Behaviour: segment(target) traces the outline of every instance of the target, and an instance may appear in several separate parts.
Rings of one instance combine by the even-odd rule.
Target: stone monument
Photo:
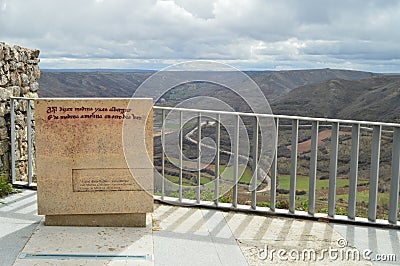
[[[153,145],[153,128],[152,99],[111,99],[39,99],[35,101],[37,184],[38,196],[38,213],[45,216],[45,225],[98,226],[146,226],[146,213],[153,211],[153,167],[152,163]]]

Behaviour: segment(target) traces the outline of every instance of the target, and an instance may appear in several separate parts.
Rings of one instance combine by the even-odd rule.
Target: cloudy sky
[[[66,0],[0,0],[0,41],[41,50],[41,68],[126,68],[159,69],[177,62],[202,59],[227,63],[241,69],[265,69],[269,70],[319,68],[340,68],[382,72],[400,72],[400,1],[396,0],[223,0]]]

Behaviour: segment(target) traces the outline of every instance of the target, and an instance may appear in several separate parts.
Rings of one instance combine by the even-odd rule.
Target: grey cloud
[[[326,42],[322,42],[308,43],[302,51],[306,54],[313,55],[327,55],[332,56],[339,59],[354,59],[377,60],[387,60],[400,59],[400,48],[398,44],[394,42],[380,40],[374,41],[354,40],[356,41],[344,41]]]
[[[211,59],[220,60],[248,68],[265,68],[346,67],[370,70],[379,65],[376,71],[400,71],[398,63],[400,32],[397,28],[400,23],[400,1],[351,0],[353,1],[287,0],[278,1],[270,0],[176,0],[164,1],[150,0],[140,1],[120,0],[64,1],[42,0],[0,0],[0,40],[42,50],[42,64],[49,67],[70,66],[86,64],[90,66],[99,64],[103,58],[108,66],[114,59],[116,66],[136,67],[148,64],[148,69],[182,60],[199,59]]]

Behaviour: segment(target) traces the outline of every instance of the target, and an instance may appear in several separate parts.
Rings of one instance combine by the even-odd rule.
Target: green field
[[[349,179],[345,178],[337,178],[336,183],[336,191],[335,202],[336,214],[347,215],[348,201],[348,195]],[[368,180],[361,179],[357,181],[356,208],[356,215],[360,217],[366,217],[368,212],[369,192]],[[296,210],[308,211],[309,183],[309,176],[297,175],[296,180]],[[329,179],[316,179],[315,212],[326,213],[328,206],[328,199]],[[290,175],[279,175],[277,179],[277,187],[276,204],[277,208],[287,208],[289,201]],[[378,193],[378,197],[377,218],[382,219],[387,219],[389,200],[389,192]],[[248,204],[250,199],[250,194],[246,191],[247,185],[238,190],[239,195],[238,200],[238,204]],[[269,206],[269,191],[265,191],[257,194],[257,206]],[[232,180],[234,170],[232,166],[220,165],[220,174],[224,173],[225,179]],[[239,184],[247,184],[251,183],[252,173],[251,169],[246,168],[239,180]],[[214,177],[206,173],[202,173],[201,180],[202,185],[211,182]],[[213,200],[213,194],[204,190],[201,197],[204,200]],[[176,184],[180,181],[178,176],[166,175],[167,179]],[[190,186],[194,186],[193,181],[182,178],[183,185]],[[189,198],[193,198],[194,192],[189,189],[183,193]],[[227,193],[220,201],[225,201],[231,197]]]
[[[245,168],[243,172],[241,177],[239,178],[239,182],[248,184],[251,182],[252,176],[252,172],[249,168]],[[234,167],[232,166],[226,167],[225,165],[221,165],[219,171],[221,176],[222,172],[224,176],[233,177],[234,169]],[[240,172],[240,169],[239,170]],[[233,178],[232,179],[233,181]]]
[[[298,175],[296,178],[296,190],[303,190],[308,191],[309,187],[309,177],[307,176]],[[279,185],[278,186],[279,189],[284,189],[289,190],[290,186],[290,175],[279,175],[278,178]],[[329,180],[321,180],[317,179],[316,182],[316,191],[327,189],[329,186]],[[341,188],[349,185],[349,180],[347,179],[343,179],[337,178],[336,183],[337,188]],[[359,180],[358,183],[364,183]]]
[[[348,193],[349,179],[337,178],[336,183],[336,195],[335,199],[336,203],[336,214],[347,215],[348,201]],[[356,215],[360,217],[367,217],[369,197],[369,191],[368,180],[358,180],[358,189],[361,190],[356,192]],[[303,195],[296,195],[296,209],[307,211],[308,206],[309,176],[302,176],[298,175],[296,178],[296,191],[304,191],[307,193]],[[316,185],[316,211],[323,213],[327,212],[328,198],[329,180],[317,180]],[[389,200],[389,192],[384,193],[378,193],[377,206],[377,218],[382,219],[387,219]],[[278,177],[278,189],[290,190],[290,175],[282,175]],[[290,195],[286,194],[277,193],[277,200],[279,203],[286,202],[287,204]],[[258,202],[258,206],[269,206],[269,201],[262,201]],[[400,201],[399,203],[399,209],[400,207]]]

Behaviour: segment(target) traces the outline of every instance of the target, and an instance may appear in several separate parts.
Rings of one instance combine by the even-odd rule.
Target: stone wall
[[[39,86],[38,81],[40,74],[40,69],[38,65],[39,61],[39,50],[33,50],[14,45],[14,46],[0,42],[0,169],[10,176],[11,159],[10,130],[10,97],[17,97],[38,98],[37,90]],[[23,100],[17,100],[15,103],[15,129],[17,162],[16,163],[16,176],[17,180],[26,181],[28,168],[27,167],[27,102]]]

